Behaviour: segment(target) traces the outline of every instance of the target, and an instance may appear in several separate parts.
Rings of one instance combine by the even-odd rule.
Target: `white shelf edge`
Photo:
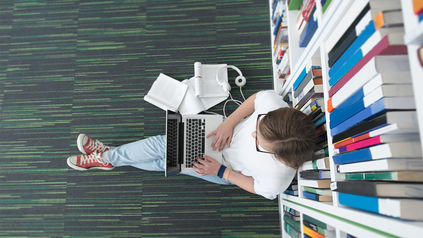
[[[371,237],[387,237],[377,232],[372,231],[372,228],[388,234],[401,237],[409,237],[413,234],[423,234],[423,222],[412,221],[408,221],[387,217],[372,213],[351,208],[346,208],[336,207],[319,202],[294,196],[284,194],[280,194],[280,202],[287,205],[287,206],[320,220],[345,232],[362,237],[368,237],[372,235]],[[372,224],[362,224],[365,222],[370,222],[371,220]],[[362,232],[366,232],[367,236],[363,236]]]

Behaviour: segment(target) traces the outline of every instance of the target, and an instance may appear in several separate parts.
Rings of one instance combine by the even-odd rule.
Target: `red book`
[[[357,142],[346,146],[346,150],[348,151],[360,149],[366,147],[367,147],[378,144],[382,143],[381,140],[381,136],[377,136],[375,137],[374,137]]]
[[[353,138],[349,138],[349,139],[344,140],[338,143],[334,144],[334,149],[337,149],[353,143]]]
[[[353,67],[334,85],[332,87],[329,91],[329,97],[331,97],[343,86],[367,63],[376,55],[392,55],[407,54],[407,46],[403,45],[390,45],[387,34],[374,48],[370,51]],[[328,108],[331,109],[330,100],[328,102]]]

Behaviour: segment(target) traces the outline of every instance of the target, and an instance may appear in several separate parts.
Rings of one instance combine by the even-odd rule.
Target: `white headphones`
[[[228,65],[219,69],[216,75],[216,78],[217,82],[222,88],[225,92],[229,92],[231,89],[231,87],[229,83],[224,80],[220,80],[219,78],[219,74],[222,69],[231,68],[238,72],[239,76],[235,79],[235,84],[240,87],[243,87],[246,83],[246,78],[243,76],[241,71],[236,67],[232,65]]]

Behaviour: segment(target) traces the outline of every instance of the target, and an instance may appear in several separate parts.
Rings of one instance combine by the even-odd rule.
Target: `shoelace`
[[[82,155],[81,158],[81,165],[86,164],[98,162],[106,166],[110,163],[103,158],[101,157],[102,153],[93,152],[92,154],[88,155]]]
[[[104,151],[109,148],[106,146],[101,142],[97,140],[96,141],[92,140],[90,140],[89,145],[88,144],[87,148],[93,151]]]

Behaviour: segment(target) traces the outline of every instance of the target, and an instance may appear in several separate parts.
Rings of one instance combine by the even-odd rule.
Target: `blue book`
[[[329,77],[332,78],[343,66],[355,53],[374,33],[376,30],[372,19],[363,31],[357,38],[348,48],[342,55],[338,60],[330,69],[328,73],[329,73]],[[332,86],[332,84],[329,85]]]
[[[276,36],[279,30],[280,25],[282,21],[282,16],[278,16],[274,29],[273,34],[274,35]]]
[[[329,70],[328,73],[330,77],[333,77],[336,73],[348,60],[351,56],[355,54],[356,51],[360,49],[369,38],[373,35],[376,30],[374,26],[373,20],[369,22],[369,23],[366,27],[353,42],[333,65]]]
[[[322,124],[326,122],[326,116],[323,116],[313,124],[315,125],[313,126],[318,127],[322,125]]]
[[[332,196],[325,196],[312,193],[308,192],[305,192],[304,190],[303,195],[304,197],[318,201],[332,201]]]
[[[419,220],[423,220],[423,200],[419,199],[403,199],[381,198],[358,195],[352,194],[342,193],[338,193],[338,198],[340,204],[371,212],[402,219]]]
[[[306,68],[304,68],[296,80],[293,85],[293,89],[294,91],[297,90],[297,89],[307,74],[307,72]]]
[[[369,120],[370,119],[377,116],[382,113],[386,111],[385,104],[385,98],[382,98],[370,106],[351,117],[337,126],[331,129],[331,135],[333,136],[338,134],[344,131],[358,123]]]
[[[333,136],[340,133],[352,127],[356,124],[359,124],[363,122],[371,119],[387,111],[395,109],[406,110],[411,110],[415,109],[415,104],[414,97],[384,97],[354,115],[333,128],[331,130],[332,137]],[[361,105],[357,104],[357,108]],[[358,108],[354,110],[359,110]]]
[[[310,16],[310,20],[303,33],[300,38],[299,43],[299,47],[307,47],[308,44],[316,31],[318,27],[317,18],[314,18],[314,16]]]
[[[343,114],[346,109],[347,109],[355,103],[360,100],[364,97],[364,91],[362,87],[360,90],[359,90],[348,98],[333,111],[330,114],[330,121],[331,121],[335,118]]]
[[[335,164],[345,164],[359,162],[381,159],[392,158],[396,157],[399,158],[409,158],[422,157],[420,141],[417,142],[398,142],[386,143],[368,147],[345,153],[339,154],[333,156],[333,160]]]
[[[359,195],[342,193],[338,193],[339,204],[340,203],[344,205],[349,206],[368,211],[372,212],[379,213],[379,209],[378,198],[374,197],[363,196]]]
[[[330,127],[331,129],[345,121],[353,116],[366,108],[365,102],[361,99],[346,110],[342,114],[337,117],[333,118],[333,120],[331,119],[330,123]]]

